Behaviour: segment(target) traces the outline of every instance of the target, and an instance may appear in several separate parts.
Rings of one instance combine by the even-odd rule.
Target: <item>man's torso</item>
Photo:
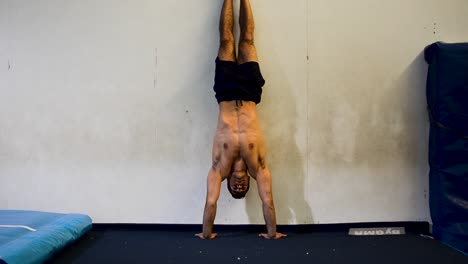
[[[219,166],[221,171],[221,175],[224,179],[234,171],[243,169],[242,163],[246,164],[251,175],[255,175],[254,171],[258,169],[259,164],[264,158],[265,152],[264,147],[264,143],[257,117],[256,103],[248,101],[226,101],[219,104],[219,113],[218,124],[213,146],[213,160],[219,162]]]

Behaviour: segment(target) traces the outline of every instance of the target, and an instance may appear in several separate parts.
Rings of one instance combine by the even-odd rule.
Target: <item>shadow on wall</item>
[[[409,210],[403,215],[426,215],[425,212],[414,213],[415,209],[427,208],[420,203],[427,202],[424,198],[427,183],[428,163],[427,165],[428,123],[425,98],[425,87],[427,70],[422,53],[409,60],[409,64],[389,65],[384,60],[374,63],[379,66],[371,76],[360,76],[357,83],[363,84],[362,87],[349,87],[346,83],[336,87],[335,93],[340,96],[318,98],[327,104],[325,109],[314,109],[314,111],[322,111],[325,117],[315,124],[321,140],[314,140],[312,146],[311,166],[325,168],[331,173],[335,169],[346,169],[349,173],[331,176],[320,180],[323,187],[333,189],[324,191],[332,194],[341,192],[340,186],[347,186],[346,196],[342,194],[340,199],[351,199],[348,203],[356,202],[367,203],[369,198],[379,194],[379,190],[384,191],[386,196],[396,192],[402,194],[405,198],[398,197],[391,203],[400,202],[399,206],[392,206],[397,210],[395,214],[402,215],[401,210]],[[364,175],[355,175],[364,168],[368,173]],[[390,67],[401,67],[396,70]]]
[[[427,68],[421,52],[412,62],[396,79],[386,76],[375,78],[371,76],[362,76],[363,82],[366,83],[365,87],[374,87],[374,90],[348,91],[348,87],[337,88],[343,91],[335,91],[343,96],[322,99],[329,102],[325,118],[320,122],[321,138],[311,149],[314,165],[332,167],[358,167],[381,168],[394,161],[402,162],[409,167],[421,166],[425,159],[421,150],[427,143],[425,132],[428,128],[425,99],[425,84]]]
[[[265,140],[267,155],[266,160],[272,176],[273,186],[273,193],[278,224],[310,224],[314,222],[310,207],[305,200],[305,169],[306,155],[301,153],[296,142],[298,116],[296,106],[297,102],[292,93],[292,88],[281,66],[282,65],[276,53],[272,51],[259,58],[262,71],[266,80],[262,100],[258,107],[260,123]],[[261,201],[258,197],[258,191],[255,183],[246,200],[246,208],[250,223],[264,223]],[[271,36],[271,32],[262,32],[262,36]],[[303,87],[295,87],[305,91]]]
[[[409,130],[409,135],[408,142],[412,142],[414,154],[407,156],[408,160],[413,167],[426,170],[420,176],[424,178],[428,176],[428,153],[429,131],[430,122],[427,110],[426,89],[426,83],[428,70],[428,66],[424,58],[424,53],[422,50],[414,59],[401,75],[397,84],[402,87],[405,87],[404,98],[403,102],[404,104],[403,114],[406,119],[405,121],[410,128]]]
[[[427,66],[425,62],[423,53],[421,51],[398,77],[389,90],[380,97],[378,102],[381,106],[378,114],[373,114],[380,117],[378,121],[379,125],[371,127],[367,134],[373,138],[374,146],[378,147],[371,150],[368,156],[364,155],[365,148],[357,149],[357,153],[366,159],[359,159],[358,162],[361,163],[365,161],[373,167],[377,167],[388,161],[399,161],[409,168],[415,168],[419,169],[427,167],[427,150],[429,125],[427,113],[425,88],[426,84]],[[360,137],[361,145],[365,145],[364,138]],[[358,133],[366,133],[364,130]]]
[[[402,110],[406,133],[402,135],[404,139],[400,146],[402,150],[401,154],[402,158],[401,163],[406,165],[414,173],[407,175],[410,179],[407,182],[399,181],[395,184],[397,189],[403,188],[402,184],[411,184],[412,192],[408,194],[409,200],[407,204],[401,206],[407,210],[407,215],[414,215],[414,208],[418,208],[417,216],[419,221],[430,221],[428,190],[429,186],[429,164],[428,160],[429,146],[429,131],[430,123],[427,109],[426,90],[426,83],[428,70],[428,66],[424,58],[424,53],[420,52],[406,68],[397,81],[396,85],[404,89],[402,97]],[[405,147],[401,146],[406,143]]]

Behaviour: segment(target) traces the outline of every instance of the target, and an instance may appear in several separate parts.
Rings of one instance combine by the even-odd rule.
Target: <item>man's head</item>
[[[234,172],[228,177],[227,182],[227,187],[233,198],[237,199],[241,199],[244,198],[249,189],[250,185],[250,177],[247,173],[247,171],[243,171],[239,172]]]

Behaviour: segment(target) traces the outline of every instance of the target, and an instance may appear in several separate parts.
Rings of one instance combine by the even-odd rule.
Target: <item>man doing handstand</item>
[[[257,117],[256,106],[261,100],[262,88],[265,82],[260,71],[254,40],[254,20],[249,0],[240,0],[240,14],[239,18],[240,30],[238,55],[236,59],[235,42],[233,32],[234,21],[233,8],[233,0],[224,0],[220,21],[220,46],[216,63],[215,81],[214,89],[219,106],[219,115],[217,129],[213,144],[212,165],[207,178],[207,194],[203,220],[203,232],[196,235],[203,239],[214,239],[217,235],[212,232],[222,180],[227,179],[227,187],[232,196],[237,199],[243,198],[249,189],[250,176],[256,180],[259,194],[262,202],[263,213],[268,233],[259,235],[269,239],[279,239],[286,235],[276,232],[276,218],[273,200],[271,175],[266,163],[265,157],[266,153],[264,142]]]

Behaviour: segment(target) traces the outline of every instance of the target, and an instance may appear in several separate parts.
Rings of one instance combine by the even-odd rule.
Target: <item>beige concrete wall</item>
[[[0,0],[0,208],[87,213],[97,222],[156,223],[201,223],[205,192],[205,179],[210,165],[211,147],[217,116],[217,106],[212,90],[217,42],[217,25],[222,1],[197,0],[173,1],[90,1],[20,1]],[[257,46],[262,69],[267,82],[259,112],[268,150],[268,162],[272,171],[278,222],[282,224],[390,221],[429,221],[427,188],[427,151],[428,123],[425,108],[425,81],[427,68],[421,54],[425,46],[437,40],[449,42],[468,41],[468,2],[461,0],[426,0],[398,1],[252,0],[257,26]],[[235,201],[229,197],[224,185],[218,208],[217,224],[264,223],[255,185],[245,200]]]

